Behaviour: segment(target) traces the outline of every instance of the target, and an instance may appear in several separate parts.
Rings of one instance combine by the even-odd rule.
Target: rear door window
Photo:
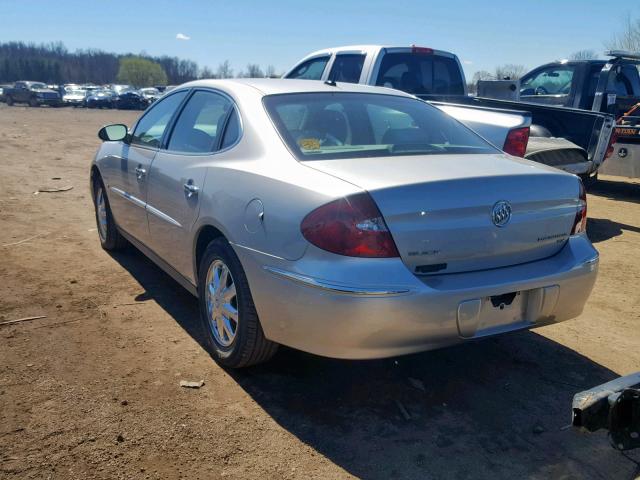
[[[398,89],[412,94],[423,95],[435,94],[440,95],[464,95],[464,88],[461,70],[455,58],[439,55],[408,52],[404,53],[386,53],[382,59],[375,85]]]
[[[330,57],[328,56],[317,57],[306,61],[294,68],[292,72],[288,74],[286,78],[295,79],[320,80]]]
[[[359,82],[364,62],[365,55],[361,54],[337,54],[329,75],[329,79],[336,82],[357,83]]]
[[[219,141],[232,108],[232,102],[224,96],[213,92],[205,91],[196,91],[187,102],[176,122],[168,144],[167,150],[194,153],[209,153],[217,150]]]

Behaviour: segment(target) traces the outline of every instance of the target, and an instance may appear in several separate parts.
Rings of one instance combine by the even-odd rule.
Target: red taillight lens
[[[580,187],[579,194],[580,205],[576,214],[571,234],[573,235],[581,233],[586,231],[587,217],[587,203],[586,192],[584,187],[582,181],[579,180]]]
[[[505,141],[503,149],[506,153],[519,157],[524,157],[527,148],[530,131],[530,127],[519,128],[510,130]]]
[[[607,151],[605,155],[605,159],[607,159],[612,156],[615,150],[614,144],[617,142],[619,134],[618,133],[617,128],[614,128],[609,141]]]
[[[306,216],[302,222],[301,227],[302,234],[309,242],[322,249],[337,254],[355,257],[386,258],[399,256],[397,249],[381,213],[372,199],[367,193],[360,193],[331,202],[316,209]]]

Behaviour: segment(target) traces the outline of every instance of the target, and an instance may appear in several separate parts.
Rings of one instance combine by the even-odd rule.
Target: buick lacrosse
[[[243,367],[270,359],[279,343],[324,356],[352,359],[377,358],[414,352],[570,319],[580,314],[597,277],[598,255],[586,235],[586,195],[578,177],[504,153],[438,109],[405,93],[384,88],[299,80],[201,80],[180,86],[156,101],[131,128],[119,124],[103,127],[98,134],[103,141],[91,166],[91,182],[100,242],[107,251],[132,243],[199,299],[201,321],[212,357],[226,367]]]

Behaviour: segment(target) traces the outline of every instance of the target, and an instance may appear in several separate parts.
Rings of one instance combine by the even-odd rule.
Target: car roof
[[[234,79],[222,79],[198,80],[181,85],[181,87],[201,87],[218,88],[229,91],[231,93],[240,93],[240,91],[249,88],[260,93],[262,96],[287,93],[336,92],[370,93],[392,95],[406,97],[412,97],[414,96],[401,91],[384,87],[379,87],[341,82],[330,84],[321,81],[311,80],[287,79],[257,78],[238,78]]]

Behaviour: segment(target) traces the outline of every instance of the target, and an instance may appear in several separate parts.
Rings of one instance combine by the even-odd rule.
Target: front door
[[[195,283],[192,266],[192,229],[197,219],[207,174],[216,174],[208,168],[218,151],[230,144],[227,139],[223,142],[223,132],[227,123],[237,122],[231,100],[221,94],[206,90],[197,90],[189,98],[176,122],[167,145],[167,150],[160,150],[153,162],[149,176],[149,186],[147,212],[150,234],[150,247],[161,257],[186,278]]]
[[[127,143],[123,143],[121,153],[113,164],[119,164],[119,173],[117,168],[113,169],[114,173],[110,177],[108,186],[110,203],[118,226],[138,240],[146,244],[149,238],[146,210],[148,179],[148,175],[153,161],[161,144],[167,126],[187,93],[187,91],[180,91],[165,98],[157,103],[140,118],[133,130]]]

